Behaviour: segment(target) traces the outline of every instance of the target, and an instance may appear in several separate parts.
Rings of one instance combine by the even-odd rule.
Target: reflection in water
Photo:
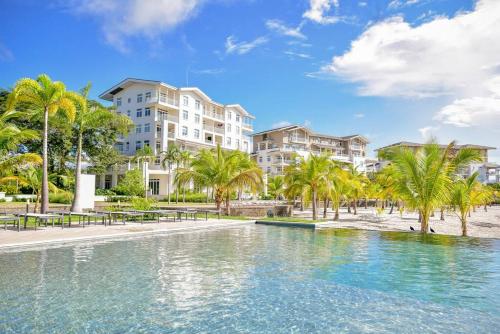
[[[178,332],[182,333],[203,332],[265,332],[269,333],[292,332],[375,332],[380,333],[403,332],[449,332],[451,327],[456,333],[494,332],[500,320],[500,241],[436,236],[423,237],[418,234],[351,230],[322,230],[318,231],[262,226],[247,226],[227,230],[199,232],[104,243],[85,243],[69,247],[0,254],[0,332],[62,332],[73,333]]]

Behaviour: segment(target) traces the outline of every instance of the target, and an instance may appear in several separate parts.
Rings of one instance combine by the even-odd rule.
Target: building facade
[[[156,158],[146,166],[142,164],[136,165],[132,163],[122,166],[118,166],[105,175],[99,176],[96,182],[99,187],[107,189],[114,187],[127,170],[138,167],[143,170],[145,179],[152,195],[162,196],[167,194],[167,185],[172,179],[161,165],[161,155],[171,145],[175,144],[182,150],[187,150],[195,152],[201,148],[214,148],[218,145],[225,149],[238,150],[250,153],[252,149],[253,116],[238,104],[225,105],[214,101],[200,89],[195,87],[178,88],[159,81],[145,80],[128,78],[102,93],[99,98],[112,102],[116,108],[116,112],[128,116],[134,123],[134,128],[128,136],[119,139],[115,146],[118,151],[127,156],[133,157],[138,150],[147,146],[151,147]]]
[[[361,135],[355,135],[342,137],[320,134],[316,133],[304,126],[294,125],[282,127],[257,133],[253,135],[253,154],[257,162],[264,172],[272,176],[277,175],[282,175],[286,166],[290,164],[295,154],[306,158],[311,154],[330,153],[335,160],[351,163],[361,171],[365,171],[366,147],[369,141]]]
[[[500,165],[488,162],[488,151],[496,149],[495,147],[471,144],[466,144],[462,145],[457,145],[453,148],[455,152],[463,148],[468,148],[476,150],[479,154],[481,158],[480,162],[472,163],[458,171],[458,174],[464,178],[471,176],[474,172],[478,172],[478,181],[482,183],[489,184],[500,182]],[[382,147],[375,150],[377,156],[380,151],[397,148],[406,148],[414,151],[415,152],[423,147],[426,144],[403,141]],[[389,162],[379,158],[378,161],[368,164],[367,165],[367,172],[375,172],[379,171],[384,167],[389,164]],[[444,150],[448,145],[439,145]]]

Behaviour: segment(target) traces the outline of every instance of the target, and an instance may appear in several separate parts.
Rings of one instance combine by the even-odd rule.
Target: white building
[[[255,158],[264,172],[270,175],[283,175],[285,167],[289,165],[295,154],[306,158],[311,154],[316,154],[327,153],[331,155],[332,159],[352,164],[361,172],[365,172],[366,148],[369,141],[361,135],[354,135],[341,137],[316,133],[304,126],[292,125],[283,127],[260,132],[253,135],[253,143],[254,147],[253,152]]]
[[[107,90],[98,97],[102,99],[113,102],[117,112],[129,116],[136,126],[128,136],[119,140],[116,144],[117,150],[127,156],[134,156],[137,150],[147,146],[151,147],[156,157],[155,161],[142,170],[152,195],[167,196],[168,171],[164,170],[161,165],[161,152],[166,151],[169,145],[175,144],[182,150],[189,150],[194,152],[201,148],[215,148],[218,144],[223,148],[228,149],[239,150],[250,153],[252,149],[253,116],[238,104],[224,105],[214,101],[200,89],[195,87],[178,88],[159,81],[145,80],[128,78]],[[135,166],[130,163],[126,166],[120,166],[103,176],[99,176],[96,182],[97,186],[106,189],[114,187],[127,170]]]

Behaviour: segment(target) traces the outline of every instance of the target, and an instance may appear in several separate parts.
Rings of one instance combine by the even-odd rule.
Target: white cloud
[[[288,55],[293,58],[311,59],[312,59],[312,56],[308,54],[304,53],[302,53],[291,51],[286,51],[284,52],[287,56]]]
[[[295,28],[286,26],[282,21],[274,19],[266,21],[266,27],[270,30],[274,31],[279,34],[282,35],[296,38],[301,39],[307,39],[307,37],[301,32],[302,26],[303,28],[303,23],[302,23],[297,27]]]
[[[439,127],[433,126],[428,126],[418,129],[424,141],[427,141],[435,137],[434,134],[435,131],[439,130]]]
[[[350,50],[340,56],[334,57],[331,64],[323,68],[325,71],[333,73],[348,80],[361,84],[360,94],[365,95],[388,96],[405,96],[422,97],[456,93],[458,91],[467,91],[472,94],[482,89],[482,85],[492,74],[491,66],[497,64],[500,51],[500,1],[492,0],[483,0],[478,2],[473,12],[459,14],[453,18],[438,17],[431,21],[414,27],[400,17],[393,17],[370,27],[357,39],[352,42]]]
[[[287,126],[291,125],[291,123],[287,121],[283,120],[272,124],[271,128],[273,129]]]
[[[365,114],[361,113],[356,113],[358,114],[354,114],[354,117],[359,119],[360,118],[364,118],[365,116]]]
[[[226,70],[223,68],[209,68],[207,69],[197,69],[191,70],[192,73],[206,75],[215,75],[224,73]]]
[[[106,41],[111,45],[123,52],[127,52],[129,49],[127,45],[127,38],[135,36],[145,36],[152,39],[163,33],[173,29],[193,16],[204,0],[71,0],[63,5],[73,12],[79,14],[94,16],[101,25]]]
[[[255,48],[268,42],[268,38],[263,36],[259,37],[252,41],[248,42],[242,41],[244,42],[237,42],[237,39],[231,35],[226,38],[225,46],[225,50],[226,54],[236,54],[241,55],[245,54],[249,52]]]
[[[328,15],[333,5],[334,9],[338,9],[339,5],[339,0],[309,0],[310,7],[303,15],[303,17],[320,24],[331,24],[339,22],[341,18],[335,15],[334,16]]]
[[[457,99],[450,104],[444,107],[438,112],[434,118],[439,121],[459,127],[468,127],[472,126],[491,127],[497,128],[500,123],[500,98],[496,97],[473,97],[471,98]]]
[[[358,6],[361,7],[365,7],[369,4],[366,2],[362,1],[358,3]]]
[[[389,3],[388,8],[393,10],[408,6],[416,4],[420,2],[420,0],[393,0]]]

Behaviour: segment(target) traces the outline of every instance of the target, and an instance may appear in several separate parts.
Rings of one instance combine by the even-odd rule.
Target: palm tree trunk
[[[462,213],[461,220],[462,236],[467,236],[467,220],[465,212],[463,215]]]
[[[430,212],[425,212],[421,214],[421,233],[426,234],[427,234],[428,230],[428,224],[429,220]]]
[[[206,203],[210,203],[209,202],[210,191],[208,185],[206,188]]]
[[[312,208],[313,220],[317,220],[317,194],[315,188],[312,193]]]
[[[73,212],[82,212],[81,201],[81,167],[82,145],[82,134],[79,130],[77,144],[76,160],[75,175],[75,179],[74,196],[72,205],[70,210]]]
[[[180,187],[176,186],[176,204],[178,204],[179,196],[179,188]]]
[[[484,204],[484,211],[487,212],[488,211],[487,208],[487,204]]]
[[[395,202],[391,201],[391,205],[389,214],[392,214],[394,209],[394,203]]]
[[[337,205],[336,204],[335,209],[334,221],[338,221],[339,219],[339,205]]]
[[[185,203],[186,195],[186,190],[184,186],[183,188],[183,203]]]
[[[48,176],[48,118],[49,116],[48,111],[48,107],[45,107],[44,112],[43,138],[43,150],[42,179],[41,209],[41,213],[47,213],[49,206],[49,199]]]
[[[230,216],[230,192],[228,191],[226,195],[226,211],[227,216]]]
[[[347,212],[350,213],[351,213],[351,203],[349,202],[347,202]]]
[[[364,206],[366,210],[368,207],[368,198],[365,198]]]
[[[38,206],[39,200],[40,198],[38,193],[37,192],[35,200],[35,204],[33,212],[36,213]]]
[[[441,207],[440,212],[440,220],[443,221],[445,220],[444,213],[444,207]]]
[[[355,215],[357,215],[357,200],[353,201],[354,216]]]
[[[300,211],[304,211],[304,207],[303,196],[300,196]]]
[[[328,200],[326,197],[324,200],[323,216],[323,218],[326,218],[327,216]]]
[[[171,202],[170,197],[171,190],[170,188],[171,180],[171,167],[169,163],[168,170],[169,170],[168,177],[167,189],[168,199],[168,204],[172,203]]]

